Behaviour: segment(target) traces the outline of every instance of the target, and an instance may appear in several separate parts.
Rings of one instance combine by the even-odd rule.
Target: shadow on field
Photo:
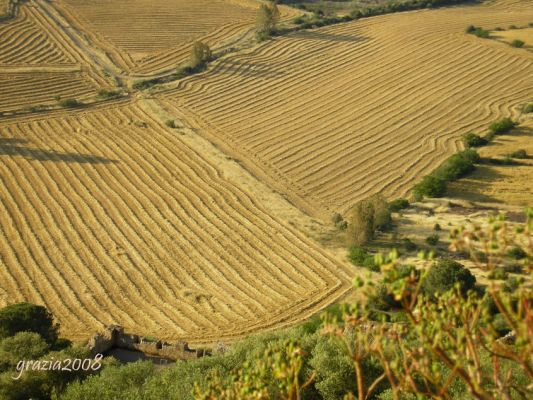
[[[453,182],[449,185],[447,195],[451,198],[477,202],[490,203],[502,203],[502,201],[486,193],[488,185],[492,182],[496,181],[505,177],[493,166],[480,164],[474,172],[467,177],[455,182]]]
[[[23,145],[27,144],[27,140],[11,138],[0,138],[0,156],[15,156],[19,155],[32,160],[61,162],[78,163],[88,163],[92,164],[107,163],[117,163],[117,161],[102,157],[85,154],[71,153],[61,153],[52,151],[30,148]]]

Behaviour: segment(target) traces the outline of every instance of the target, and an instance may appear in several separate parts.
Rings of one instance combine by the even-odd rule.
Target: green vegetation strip
[[[463,140],[467,150],[462,151],[453,155],[445,161],[434,171],[430,174],[424,177],[413,189],[415,200],[419,201],[426,197],[441,197],[445,195],[447,188],[447,183],[462,178],[475,170],[475,164],[479,163],[480,157],[478,153],[470,147],[478,147],[489,144],[493,140],[496,135],[500,135],[508,132],[514,128],[517,124],[509,118],[504,118],[492,123],[489,127],[489,132],[486,136],[482,137],[474,133],[468,133],[463,136]]]

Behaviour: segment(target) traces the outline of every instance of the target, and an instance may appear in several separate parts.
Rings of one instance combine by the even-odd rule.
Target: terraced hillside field
[[[267,212],[252,196],[230,183],[218,169],[173,131],[151,117],[143,106],[123,102],[86,111],[58,111],[46,117],[3,119],[0,123],[0,305],[23,300],[45,305],[56,316],[70,338],[86,338],[107,324],[120,323],[130,331],[171,339],[185,338],[193,342],[214,341],[294,321],[307,316],[344,293],[349,285],[349,274],[314,243]]]
[[[525,49],[516,49],[494,40],[480,39],[465,33],[465,27],[471,24],[489,29],[513,24],[523,26],[533,20],[533,8],[530,0],[501,0],[484,4],[400,13],[370,18],[276,38],[245,53],[228,56],[215,63],[211,71],[188,78],[166,96],[184,118],[229,151],[235,153],[252,169],[282,190],[293,194],[293,200],[317,213],[345,212],[357,200],[380,191],[390,197],[406,195],[417,181],[461,146],[461,135],[470,130],[484,130],[491,120],[504,116],[518,116],[517,106],[528,100],[533,92],[533,55]]]
[[[17,72],[4,74],[0,66],[0,86],[2,91],[0,95],[0,112],[14,111],[41,105],[55,104],[55,97],[58,96],[65,98],[75,97],[79,100],[83,100],[94,95],[95,91],[96,82],[92,85],[89,77],[79,72],[63,72],[59,73],[34,71],[23,73]]]
[[[28,107],[43,105],[54,105],[56,96],[65,98],[74,97],[82,100],[96,94],[98,88],[107,87],[105,80],[97,73],[89,61],[48,16],[39,3],[29,1],[18,5],[14,17],[0,22],[0,113],[18,111]]]
[[[144,0],[122,0],[114,1],[112,7],[106,0],[61,0],[63,6],[62,10],[69,19],[75,22],[90,34],[96,33],[95,41],[107,48],[114,60],[127,70],[132,69],[138,72],[155,71],[162,68],[174,67],[187,58],[193,41],[200,38],[213,47],[222,42],[246,31],[253,26],[257,9],[260,3],[253,0],[226,1],[222,0],[166,0],[162,1]]]

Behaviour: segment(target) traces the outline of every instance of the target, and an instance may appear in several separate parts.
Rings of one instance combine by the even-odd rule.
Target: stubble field
[[[338,263],[302,235],[270,215],[249,195],[225,180],[222,173],[165,127],[136,105],[126,104],[84,113],[59,114],[49,117],[1,122],[0,173],[2,189],[0,195],[1,303],[24,300],[46,305],[68,330],[68,337],[84,337],[107,324],[119,322],[131,331],[172,339],[185,337],[192,341],[222,338],[300,319],[341,294],[349,277]]]
[[[339,255],[310,238],[301,225],[326,226],[333,211],[345,212],[356,200],[380,191],[390,197],[405,195],[420,178],[461,146],[460,136],[468,130],[483,130],[491,120],[504,116],[519,117],[518,106],[531,99],[533,91],[533,59],[532,52],[464,34],[465,26],[473,24],[488,28],[533,22],[533,12],[527,0],[501,0],[482,5],[428,10],[375,17],[309,31],[296,32],[223,57],[211,63],[207,71],[150,92],[136,92],[126,98],[88,105],[82,109],[11,115],[42,104],[54,104],[54,97],[90,99],[101,89],[113,88],[113,82],[173,69],[186,59],[193,39],[203,39],[218,49],[250,34],[258,3],[252,0],[113,2],[114,8],[105,7],[102,1],[63,0],[52,2],[27,1],[18,8],[15,17],[0,24],[0,306],[23,300],[47,306],[61,324],[65,338],[85,339],[108,323],[122,324],[129,331],[169,340],[184,339],[197,344],[233,339],[252,332],[287,325],[306,318],[346,295],[354,272]],[[164,114],[169,114],[184,131],[167,127]],[[295,13],[283,7],[283,19]],[[267,204],[275,196],[279,203]]]
[[[464,33],[465,27],[471,24],[488,28],[512,24],[523,25],[533,19],[533,10],[528,1],[499,1],[490,4],[392,14],[289,35],[259,46],[247,53],[227,57],[215,64],[211,71],[183,81],[168,97],[187,120],[247,160],[250,167],[258,170],[307,205],[308,210],[328,215],[334,212],[346,212],[357,200],[381,191],[389,197],[405,196],[416,182],[461,146],[461,135],[471,130],[484,130],[491,120],[504,116],[518,116],[517,107],[529,99],[533,90],[533,55],[525,49],[514,49],[496,41],[480,39]]]

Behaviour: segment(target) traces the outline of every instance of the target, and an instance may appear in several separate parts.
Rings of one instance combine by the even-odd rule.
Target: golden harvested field
[[[51,104],[55,103],[55,96],[59,96],[63,98],[75,97],[81,101],[95,94],[95,89],[86,75],[78,72],[69,72],[55,73],[43,72],[13,73],[3,74],[0,66],[0,86],[2,89],[0,96],[0,112],[13,111],[22,109],[33,106]]]
[[[319,244],[331,231],[331,212],[345,212],[357,200],[379,191],[390,197],[406,195],[418,180],[461,146],[461,135],[471,129],[481,133],[492,120],[506,115],[522,119],[517,107],[530,100],[533,92],[533,54],[494,40],[484,40],[464,33],[468,24],[488,29],[533,21],[530,0],[497,0],[484,5],[445,8],[381,16],[283,36],[221,56],[206,71],[152,90],[129,92],[125,98],[99,102],[74,111],[60,109],[16,115],[25,109],[55,102],[55,96],[93,101],[99,89],[128,90],[120,84],[145,77],[163,77],[187,58],[192,41],[202,39],[218,52],[250,38],[259,1],[251,0],[118,0],[113,2],[67,0],[29,1],[19,6],[13,18],[0,24],[0,306],[24,300],[47,306],[61,324],[64,337],[84,340],[105,325],[117,323],[128,331],[169,340],[183,339],[195,344],[211,343],[303,320],[346,295],[355,270],[345,262],[345,249]],[[176,129],[165,126],[166,119],[175,120]],[[526,203],[532,192],[521,187]],[[296,13],[283,8],[283,19]]]
[[[210,71],[183,81],[167,97],[183,117],[211,138],[246,160],[247,166],[294,196],[293,200],[313,212],[331,215],[335,211],[346,212],[356,200],[381,191],[389,197],[404,196],[418,180],[461,146],[461,135],[467,131],[484,129],[494,118],[518,114],[515,107],[529,99],[533,90],[533,56],[528,52],[491,40],[484,40],[463,33],[469,24],[488,28],[513,24],[524,25],[533,19],[531,1],[501,1],[486,5],[455,7],[394,14],[370,18],[276,38],[243,54],[231,55],[215,63]]]
[[[108,85],[91,64],[89,59],[74,45],[49,16],[41,4],[29,2],[18,5],[15,17],[0,23],[0,113],[5,112],[18,111],[33,106],[55,104],[55,97],[85,99],[95,95],[98,89]]]
[[[74,58],[64,51],[49,33],[50,29],[45,25],[43,26],[39,14],[34,8],[26,6],[21,6],[17,15],[14,19],[0,25],[0,36],[2,39],[0,42],[0,65],[34,65],[51,64],[55,65],[75,62]]]
[[[116,63],[126,70],[142,74],[173,67],[187,59],[193,41],[200,39],[208,44],[213,48],[223,42],[243,34],[253,26],[259,2],[252,0],[227,1],[221,0],[132,0],[115,0],[112,7],[106,0],[61,0],[62,11],[69,20],[82,27],[85,32],[97,34],[92,38],[107,49]]]
[[[226,338],[304,318],[335,299],[346,290],[349,278],[340,265],[315,244],[271,215],[252,196],[226,181],[221,171],[138,105],[122,104],[84,112],[58,112],[49,117],[0,121],[0,216],[0,304],[24,300],[46,305],[59,320],[70,338],[87,337],[104,325],[118,322],[131,331],[169,339],[186,338],[192,342]]]

